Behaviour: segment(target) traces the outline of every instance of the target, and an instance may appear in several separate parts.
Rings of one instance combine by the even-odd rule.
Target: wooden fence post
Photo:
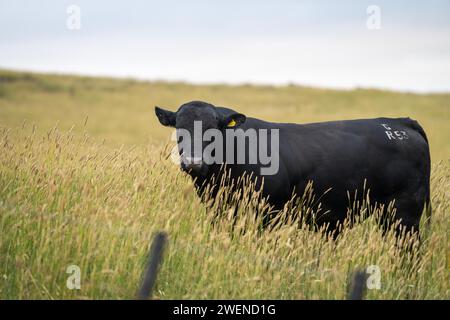
[[[363,271],[359,270],[355,272],[354,272],[352,276],[352,279],[350,285],[350,290],[348,291],[347,298],[349,300],[362,300],[364,297],[366,289],[367,274]]]
[[[167,234],[164,232],[158,232],[154,237],[151,247],[146,268],[143,274],[143,278],[141,286],[137,295],[137,299],[144,300],[151,298],[153,294],[153,290],[155,285],[160,265],[162,262],[163,253],[167,240]]]

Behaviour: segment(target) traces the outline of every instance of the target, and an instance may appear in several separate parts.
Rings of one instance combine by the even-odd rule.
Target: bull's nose
[[[188,164],[185,166],[187,171],[193,172],[195,173],[199,172],[202,166],[202,164],[190,163],[192,164]]]
[[[200,170],[202,166],[202,159],[200,158],[192,157],[194,158],[188,157],[187,157],[182,160],[182,167],[187,171],[196,172],[200,171]]]

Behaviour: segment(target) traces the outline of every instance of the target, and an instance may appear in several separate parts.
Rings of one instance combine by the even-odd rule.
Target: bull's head
[[[155,107],[155,113],[162,125],[176,128],[177,138],[182,170],[187,172],[194,176],[203,176],[207,174],[209,169],[209,163],[205,157],[205,149],[211,140],[218,138],[207,134],[214,131],[223,133],[227,129],[232,128],[236,128],[246,121],[246,116],[228,108],[218,107],[211,104],[199,101],[193,101],[180,106],[177,112],[165,110],[159,107]]]

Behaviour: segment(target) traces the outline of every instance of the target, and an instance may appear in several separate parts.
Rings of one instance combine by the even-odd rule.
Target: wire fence
[[[155,287],[158,273],[161,267],[163,260],[164,251],[167,246],[168,238],[167,232],[159,231],[154,236],[148,257],[147,264],[142,276],[142,281],[137,294],[137,299],[142,300],[152,299],[153,295],[153,291]],[[347,290],[347,300],[363,300],[365,296],[366,290],[367,275],[364,271],[356,270],[352,274]]]

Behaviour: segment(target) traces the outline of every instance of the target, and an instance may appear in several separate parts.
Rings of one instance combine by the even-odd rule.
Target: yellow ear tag
[[[228,124],[227,126],[229,127],[233,127],[236,126],[236,122],[233,118]]]

